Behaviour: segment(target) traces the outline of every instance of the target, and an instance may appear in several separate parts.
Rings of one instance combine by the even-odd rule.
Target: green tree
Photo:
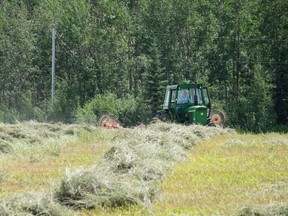
[[[160,60],[161,58],[157,45],[155,41],[151,44],[150,53],[150,64],[147,69],[146,73],[144,74],[145,80],[144,84],[145,86],[144,97],[146,100],[146,102],[151,109],[151,114],[154,115],[158,112],[157,111],[161,110],[161,106],[163,103],[165,88],[167,84],[167,82],[165,78],[165,72]]]
[[[46,1],[41,3],[38,10],[35,19],[35,31],[39,32],[37,36],[37,55],[38,59],[37,63],[42,70],[40,73],[34,75],[42,81],[36,84],[38,90],[39,98],[42,98],[42,102],[51,100],[51,96],[50,92],[51,86],[51,31],[54,27],[57,33],[56,44],[56,95],[59,101],[55,106],[60,106],[57,110],[61,112],[64,120],[70,121],[79,103],[83,105],[85,101],[94,96],[94,91],[90,84],[91,74],[89,70],[92,64],[88,55],[88,51],[89,45],[88,41],[91,36],[91,20],[89,4],[85,1],[71,1],[68,3],[61,0],[54,0],[52,1]]]
[[[38,69],[34,64],[34,57],[33,53],[35,49],[34,42],[35,38],[31,26],[31,21],[28,19],[27,10],[24,3],[15,0],[9,1],[3,0],[0,4],[0,60],[0,95],[1,99],[0,104],[0,108],[19,111],[22,106],[22,95],[28,94],[33,87],[31,82],[31,78]],[[30,100],[35,96],[32,93]]]
[[[240,97],[238,106],[234,108],[236,109],[238,114],[237,125],[241,127],[242,130],[246,130],[254,132],[266,132],[274,128],[275,118],[273,104],[271,93],[272,86],[268,84],[266,78],[265,71],[261,65],[256,65],[253,71],[254,73],[253,79],[251,79],[249,87],[247,85],[245,91]]]
[[[272,78],[274,86],[273,93],[272,91],[273,97],[274,105],[277,116],[277,124],[288,124],[288,66],[287,68],[288,60],[288,43],[287,39],[288,31],[287,25],[288,21],[288,16],[287,12],[288,8],[288,1],[281,1],[277,0],[272,2],[265,0],[261,0],[258,8],[259,8],[258,14],[260,14],[259,30],[261,33],[263,40],[262,56],[263,60],[268,71]]]

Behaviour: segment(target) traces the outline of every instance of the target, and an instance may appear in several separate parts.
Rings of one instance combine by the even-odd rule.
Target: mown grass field
[[[0,215],[81,215],[251,215],[255,214],[264,215],[288,215],[288,134],[237,134],[232,131],[221,131],[222,129],[199,127],[195,128],[170,124],[158,124],[145,128],[141,128],[117,130],[107,130],[90,126],[30,123],[11,125],[0,125],[0,199]],[[36,204],[30,200],[37,200]]]
[[[160,201],[155,203],[154,208],[158,215],[162,215],[189,213],[192,215],[231,215],[238,214],[240,210],[247,213],[253,209],[263,214],[272,214],[273,209],[276,216],[281,206],[286,208],[286,216],[288,212],[288,144],[288,136],[279,134],[255,135],[244,134],[242,135],[217,137],[204,142],[189,152],[189,156],[185,162],[174,166],[171,172],[163,183],[161,197]],[[267,209],[270,205],[271,210]]]

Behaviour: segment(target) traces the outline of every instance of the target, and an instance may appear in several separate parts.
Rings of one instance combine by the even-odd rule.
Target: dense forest
[[[226,111],[229,117],[231,126],[249,131],[266,131],[278,128],[287,128],[288,116],[288,1],[276,0],[216,0],[74,0],[1,0],[0,5],[0,122],[11,122],[34,119],[38,121],[95,122],[102,112],[113,112],[127,126],[149,121],[156,112],[161,109],[166,85],[179,83],[185,80],[202,83],[209,87],[213,105]],[[54,101],[51,100],[51,83],[52,31],[53,27],[56,31],[56,91]]]

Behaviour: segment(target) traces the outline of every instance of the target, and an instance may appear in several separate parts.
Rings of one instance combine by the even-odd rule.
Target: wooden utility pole
[[[55,89],[55,80],[56,82],[55,75],[55,45],[56,35],[56,31],[54,27],[52,30],[52,87],[51,92],[52,104],[54,103]]]

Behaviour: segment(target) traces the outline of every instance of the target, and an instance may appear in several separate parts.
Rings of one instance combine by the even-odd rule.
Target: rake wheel
[[[121,126],[119,121],[115,118],[108,114],[104,114],[99,120],[99,126],[102,127],[110,129],[117,128],[122,128],[122,126]]]
[[[210,125],[217,126],[215,127],[220,127],[224,128],[227,124],[228,119],[227,116],[226,112],[222,110],[212,110],[211,112]]]

